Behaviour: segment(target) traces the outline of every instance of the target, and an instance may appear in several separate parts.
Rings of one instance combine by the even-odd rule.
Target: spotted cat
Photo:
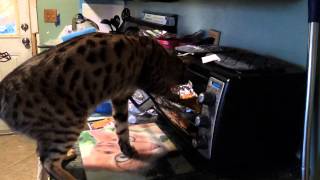
[[[88,116],[98,104],[107,99],[111,99],[113,104],[113,116],[116,121],[115,125],[121,151],[131,157],[135,152],[130,145],[127,119],[128,115],[128,99],[138,88],[154,94],[161,95],[167,94],[172,86],[182,81],[185,67],[179,58],[170,54],[160,45],[156,41],[146,37],[114,35],[103,33],[92,33],[72,39],[31,58],[7,75],[0,83],[0,116],[11,128],[36,140],[37,144],[37,152],[43,168],[56,179],[71,180],[75,179],[70,173],[63,169],[61,164],[67,152],[74,144],[85,125]]]

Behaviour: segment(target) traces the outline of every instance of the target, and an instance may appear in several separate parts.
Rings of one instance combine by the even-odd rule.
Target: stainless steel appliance
[[[195,57],[189,58],[188,79],[192,84],[192,90],[196,95],[188,99],[184,99],[175,92],[178,98],[172,99],[152,96],[158,110],[165,118],[167,122],[181,138],[186,147],[193,148],[217,170],[229,172],[255,171],[255,172],[289,166],[295,164],[298,160],[296,155],[300,152],[302,136],[305,89],[305,72],[299,67],[271,57],[262,56],[254,53],[238,49],[225,47],[218,55],[222,60],[203,64],[200,59]]]

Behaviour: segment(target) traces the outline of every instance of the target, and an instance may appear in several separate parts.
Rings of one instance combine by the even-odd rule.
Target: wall
[[[122,11],[124,7],[124,1],[122,0],[86,0],[82,2],[81,1],[82,7],[82,11],[84,16],[92,20],[98,24],[99,28],[100,31],[104,32],[108,32],[111,30],[109,26],[104,24],[100,23],[102,19],[110,19],[114,17],[115,15],[119,15],[120,16]]]
[[[70,25],[72,21],[72,17],[79,12],[80,12],[80,5],[79,0],[56,0],[52,1],[44,0],[37,0],[38,22],[39,32],[40,44],[48,42],[49,40],[53,40],[57,38],[59,34],[63,29],[66,25]],[[51,23],[45,23],[43,13],[46,8],[48,9],[52,8],[56,8],[58,11],[60,15],[60,22],[58,25]]]
[[[214,0],[206,1],[202,0],[198,1],[184,0],[164,3],[160,2],[134,1],[126,1],[126,6],[130,8],[134,16],[140,16],[144,9],[161,12],[176,13],[179,15],[179,21],[178,30],[180,35],[192,33],[200,29],[205,29],[213,28],[222,31],[221,45],[240,47],[255,51],[262,54],[272,55],[302,66],[306,66],[307,48],[307,35],[308,31],[307,20],[307,0],[268,0],[261,1],[251,0]],[[37,9],[38,7],[38,18],[40,38],[40,44],[56,38],[65,25],[71,24],[71,20],[74,15],[81,11],[81,5],[83,1],[92,4],[120,4],[124,1],[118,0],[70,0],[66,1],[62,0],[49,1],[45,0],[38,0]],[[43,8],[57,8],[60,13],[60,25],[57,26],[53,24],[44,23],[43,16]],[[106,12],[104,17],[109,18],[111,14],[120,14],[118,9],[111,13]],[[100,10],[97,14],[101,14]]]
[[[183,0],[172,2],[151,2],[134,0],[126,2],[126,6],[132,11],[132,15],[140,17],[143,10],[149,10],[158,12],[175,13],[179,15],[178,32],[180,35],[189,34],[201,29],[205,30],[212,28],[222,31],[221,41],[221,45],[239,47],[251,50],[263,54],[272,55],[302,66],[306,66],[307,50],[307,36],[308,32],[307,17],[307,0],[262,0],[258,1],[254,0],[211,0],[206,1],[202,0],[198,1]]]
[[[62,31],[66,25],[70,25],[72,21],[72,17],[78,13],[82,11],[84,16],[95,21],[99,26],[102,31],[107,31],[106,25],[99,24],[101,18],[110,18],[117,14],[120,15],[122,10],[124,7],[124,0],[57,0],[53,1],[43,0],[38,0],[37,3],[39,32],[40,44],[47,44],[54,43],[54,41],[59,35]],[[45,8],[56,8],[60,14],[60,21],[58,25],[50,23],[45,23],[44,21],[43,12]]]

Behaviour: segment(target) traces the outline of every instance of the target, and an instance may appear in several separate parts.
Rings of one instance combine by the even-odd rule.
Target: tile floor
[[[9,130],[8,126],[4,123],[2,119],[0,119],[0,131],[2,131]]]
[[[21,135],[16,134],[14,135],[10,135],[0,136],[0,180],[35,180],[37,173],[37,159],[35,151],[36,147],[34,141],[26,137]]]

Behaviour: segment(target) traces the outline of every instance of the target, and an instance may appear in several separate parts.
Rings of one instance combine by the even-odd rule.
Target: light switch
[[[56,23],[57,21],[57,15],[58,17],[57,13],[57,9],[44,9],[44,21],[47,23]]]

